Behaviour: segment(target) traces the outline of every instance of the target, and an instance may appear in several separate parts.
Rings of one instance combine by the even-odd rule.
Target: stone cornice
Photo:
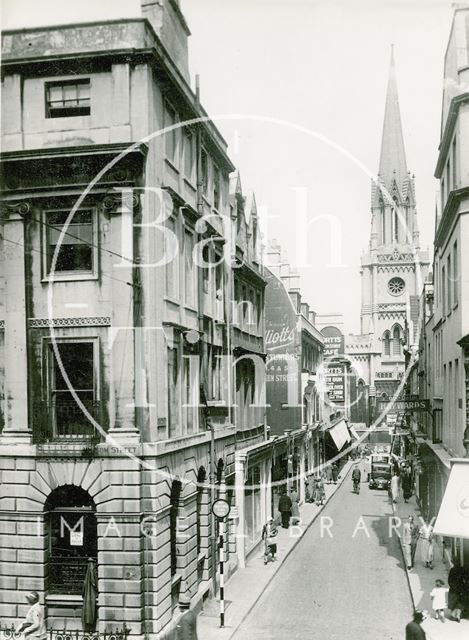
[[[453,98],[450,104],[443,134],[440,142],[438,159],[434,175],[437,179],[440,179],[444,169],[446,158],[453,135],[456,122],[461,104],[469,101],[469,93],[463,93]]]
[[[434,245],[436,247],[443,245],[446,234],[452,223],[455,214],[461,201],[465,197],[469,197],[469,187],[465,187],[463,188],[451,191],[447,200],[438,226],[435,234]]]

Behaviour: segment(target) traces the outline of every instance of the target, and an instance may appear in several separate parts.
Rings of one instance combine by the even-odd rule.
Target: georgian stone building
[[[368,250],[361,257],[361,283],[362,295],[360,336],[348,335],[346,341],[346,353],[350,357],[353,368],[362,372],[362,377],[357,376],[357,384],[361,384],[371,405],[369,419],[374,420],[379,414],[379,402],[388,400],[397,392],[405,369],[404,347],[407,330],[411,330],[408,319],[417,330],[419,295],[427,274],[429,262],[428,254],[420,248],[414,179],[407,166],[398,97],[395,66],[392,54],[388,84],[377,182],[372,182],[371,197],[371,232]]]
[[[433,278],[431,311],[426,318],[426,341],[421,345],[420,358],[431,364],[426,374],[432,409],[431,417],[421,424],[421,436],[418,440],[422,471],[419,481],[419,496],[423,511],[429,518],[436,516],[435,531],[445,537],[447,552],[459,555],[465,566],[469,566],[469,533],[467,515],[469,496],[469,215],[468,145],[469,135],[469,34],[469,7],[456,5],[445,57],[440,144],[435,176],[440,181],[440,199],[435,224]]]
[[[98,574],[98,630],[127,626],[134,636],[170,633],[181,595],[199,602],[216,583],[215,525],[210,516],[210,502],[220,494],[235,503],[237,498],[222,488],[235,472],[236,441],[247,444],[245,430],[259,443],[264,437],[264,417],[259,411],[236,428],[235,380],[219,356],[231,356],[236,333],[232,328],[233,275],[223,248],[231,242],[230,221],[244,225],[241,211],[232,211],[228,177],[234,169],[219,131],[208,118],[189,82],[187,48],[189,30],[176,0],[142,4],[143,18],[5,32],[2,47],[2,195],[0,229],[0,394],[1,398],[0,485],[0,620],[13,624],[25,614],[25,593],[35,588],[46,608],[48,628],[81,628],[83,576],[90,557]],[[245,232],[234,237],[234,254],[243,254],[256,302],[263,289],[262,270],[254,246],[260,245],[253,217]],[[242,336],[263,353],[262,314],[253,330]],[[227,548],[234,566],[237,555],[234,521],[228,532]]]

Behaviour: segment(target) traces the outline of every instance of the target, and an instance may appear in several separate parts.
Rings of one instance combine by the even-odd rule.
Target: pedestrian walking
[[[326,480],[329,485],[333,480],[332,469],[331,465],[327,465],[326,470]]]
[[[411,521],[411,563],[413,568],[415,562],[415,558],[416,550],[418,542],[420,536],[419,527],[415,524],[414,520],[414,516],[409,516],[409,521]]]
[[[399,476],[397,472],[394,472],[392,477],[391,480],[391,496],[393,503],[397,503],[399,496],[400,484],[400,480]]]
[[[412,569],[413,564],[412,555],[412,536],[413,520],[413,516],[410,515],[406,521],[403,526],[402,543],[406,565],[408,570]]]
[[[315,475],[311,474],[307,477],[306,484],[306,501],[310,503],[314,501],[314,497],[315,485],[314,476]]]
[[[467,584],[467,574],[465,569],[460,564],[459,557],[455,556],[452,560],[452,566],[448,575],[448,584],[449,588],[448,599],[448,604],[453,620],[459,623],[461,619],[466,594]]]
[[[402,478],[402,483],[403,497],[406,504],[412,496],[413,492],[412,474],[410,468],[406,466]]]
[[[419,532],[419,536],[421,541],[421,557],[422,561],[427,568],[433,569],[433,559],[434,555],[433,544],[433,528],[432,524],[424,521],[424,523],[420,528]]]
[[[405,629],[406,633],[405,640],[426,640],[426,635],[420,624],[425,620],[425,613],[420,610],[415,610],[412,621],[407,624]]]
[[[435,618],[440,620],[441,622],[445,622],[445,610],[447,606],[447,595],[449,590],[444,585],[444,581],[438,578],[435,582],[435,586],[430,593],[430,597],[432,600],[432,606],[435,613]]]
[[[45,640],[47,637],[47,632],[45,623],[44,610],[39,601],[39,596],[36,591],[32,591],[25,596],[27,601],[31,606],[26,615],[25,619],[16,629],[16,633],[23,633],[24,637],[33,640]]]
[[[278,535],[278,531],[275,525],[274,521],[271,516],[267,521],[263,528],[262,535],[264,542],[264,564],[266,564],[271,560],[276,561],[277,546],[276,541],[276,536]]]
[[[299,502],[299,498],[298,494],[294,488],[292,488],[290,494],[291,504],[292,502],[291,511],[291,519],[293,525],[297,524],[300,520]]]
[[[336,462],[333,462],[331,466],[332,480],[335,485],[337,483],[339,468],[338,470],[338,466]]]
[[[179,620],[176,629],[176,640],[198,640],[197,631],[197,617],[193,610],[190,607],[190,597],[183,595],[179,599],[179,607],[182,614],[183,614]]]
[[[278,507],[279,513],[280,511],[281,517],[282,527],[288,529],[289,527],[291,514],[292,502],[290,498],[284,490],[279,499]]]
[[[315,502],[317,506],[321,506],[324,504],[325,498],[325,490],[323,478],[319,475],[316,478],[315,498]]]

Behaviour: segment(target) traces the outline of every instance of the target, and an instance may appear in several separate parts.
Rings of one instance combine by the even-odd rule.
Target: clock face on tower
[[[404,292],[405,288],[405,283],[403,279],[399,277],[394,277],[388,281],[388,290],[391,295],[395,296],[399,296]]]

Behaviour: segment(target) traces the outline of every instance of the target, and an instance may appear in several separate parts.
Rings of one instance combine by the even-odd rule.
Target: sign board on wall
[[[330,400],[337,402],[345,402],[345,389],[344,384],[345,380],[344,369],[344,364],[334,364],[332,363],[327,366],[325,378],[326,378],[326,384]]]
[[[333,326],[328,326],[321,330],[321,332],[324,337],[324,341],[325,345],[323,354],[324,360],[340,356],[344,354],[345,343],[344,342],[344,336],[338,328]]]
[[[345,345],[344,336],[338,328],[333,326],[328,326],[320,331],[324,337],[325,346],[323,354],[325,366],[325,374],[326,384],[330,400],[334,402],[345,402],[345,365],[337,360],[343,357]]]
[[[296,424],[301,424],[301,407],[298,406],[301,380],[301,362],[299,358],[300,349],[297,328],[297,315],[291,299],[282,281],[267,268],[265,274],[267,285],[265,291],[265,326],[266,372],[267,421],[272,434],[283,434],[284,430]]]

